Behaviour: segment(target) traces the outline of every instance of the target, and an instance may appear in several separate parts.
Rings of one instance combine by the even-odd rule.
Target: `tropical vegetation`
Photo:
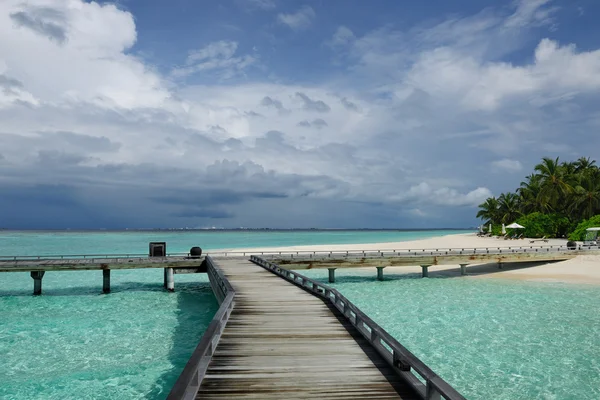
[[[516,222],[525,227],[525,237],[568,237],[572,240],[582,240],[587,227],[600,225],[600,175],[600,170],[595,161],[584,157],[572,162],[562,162],[557,158],[544,158],[534,168],[534,172],[526,177],[514,192],[503,193],[496,197],[487,198],[480,206],[476,217],[481,219],[485,226],[492,224],[493,228]]]

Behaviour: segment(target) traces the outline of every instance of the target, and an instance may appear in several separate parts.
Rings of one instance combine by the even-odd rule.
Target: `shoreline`
[[[496,279],[581,284],[592,285],[600,285],[600,255],[583,255],[570,260],[550,263],[505,263],[500,270],[497,263],[474,264],[467,266],[467,279]],[[213,252],[263,252],[324,251],[338,251],[361,250],[371,251],[380,250],[456,248],[516,247],[520,246],[535,247],[565,245],[568,239],[549,239],[548,242],[532,239],[505,240],[501,238],[487,237],[479,237],[474,233],[461,233],[400,242],[365,243],[357,244],[317,245],[265,247],[219,250]],[[443,265],[430,268],[430,276],[460,277],[460,269],[458,265]],[[413,267],[386,267],[385,272],[391,274],[413,274],[421,272],[420,266]],[[369,271],[375,268],[356,268],[362,271]]]

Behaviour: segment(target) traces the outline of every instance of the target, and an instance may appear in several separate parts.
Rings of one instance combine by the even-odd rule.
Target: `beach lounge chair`
[[[546,236],[541,237],[543,238],[530,240],[530,243],[533,243],[537,241],[542,241],[547,243],[549,241]]]

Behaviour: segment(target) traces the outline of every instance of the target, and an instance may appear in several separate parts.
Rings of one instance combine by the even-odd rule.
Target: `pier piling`
[[[34,280],[34,289],[33,294],[36,295],[41,295],[42,291],[42,279],[45,273],[44,271],[32,271],[31,270],[30,275]]]
[[[174,290],[174,273],[173,268],[165,268],[166,287],[168,291],[173,292]]]
[[[102,270],[103,276],[103,293],[106,294],[110,293],[110,269],[104,269]]]
[[[386,267],[376,267],[377,269],[377,280],[382,281],[384,280],[383,269]]]
[[[335,283],[335,272],[336,268],[328,268],[329,278],[329,283]]]
[[[466,275],[466,268],[468,264],[460,264],[460,271],[461,275]]]
[[[421,265],[422,271],[422,277],[428,277],[428,267],[431,265]]]

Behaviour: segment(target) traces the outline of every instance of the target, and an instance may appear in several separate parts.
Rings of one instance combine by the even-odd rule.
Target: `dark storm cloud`
[[[158,196],[149,199],[153,201],[164,204],[191,206],[194,205],[203,207],[227,204],[238,204],[253,198],[286,198],[286,194],[275,192],[266,192],[238,191],[227,189],[213,189],[208,190],[188,191],[182,191],[176,195]]]
[[[99,137],[64,131],[59,131],[57,132],[39,132],[40,135],[49,139],[54,140],[63,141],[73,146],[87,151],[100,152],[110,152],[117,151],[121,146],[121,144],[113,142],[105,136]]]
[[[67,166],[71,166],[79,164],[89,159],[89,157],[84,156],[76,154],[72,154],[58,151],[47,151],[43,150],[38,152],[38,162],[43,165]]]
[[[10,14],[10,18],[18,25],[29,29],[61,44],[65,42],[67,38],[66,29],[66,19],[63,13],[58,10],[48,7],[25,6],[25,9]]]
[[[332,108],[324,102],[320,100],[314,100],[310,99],[307,95],[301,92],[296,92],[295,96],[303,101],[303,109],[310,111],[314,111],[324,113],[329,112]]]
[[[211,209],[197,208],[192,208],[170,214],[175,217],[188,218],[197,218],[220,219],[227,219],[232,218],[236,215],[228,211]]]

